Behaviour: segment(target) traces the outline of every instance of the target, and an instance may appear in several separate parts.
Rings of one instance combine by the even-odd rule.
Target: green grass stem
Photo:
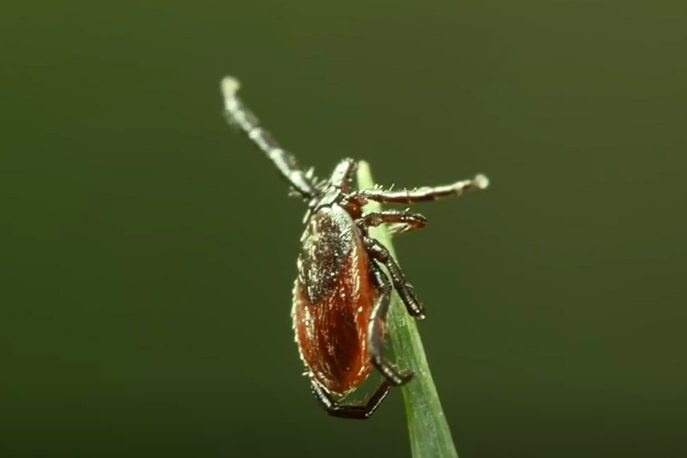
[[[408,314],[398,295],[394,289],[388,319],[389,335],[399,367],[412,369],[416,376],[402,388],[408,424],[412,458],[458,458],[458,456],[444,412],[431,374],[415,319]],[[391,237],[385,225],[370,229],[371,235],[382,243],[390,252],[394,259],[398,260],[391,241]],[[369,164],[361,160],[358,169],[358,185],[360,189],[372,188],[374,185]],[[368,212],[381,211],[381,204],[369,201],[364,210]]]

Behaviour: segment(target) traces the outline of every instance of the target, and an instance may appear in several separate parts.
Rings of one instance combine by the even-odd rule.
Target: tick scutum
[[[329,392],[342,396],[348,394],[364,382],[371,370],[368,341],[368,332],[371,314],[377,299],[376,289],[372,288],[369,260],[363,242],[363,235],[347,211],[338,205],[320,208],[311,216],[303,236],[303,246],[297,262],[299,274],[295,283],[292,316],[296,339],[302,360],[311,371],[315,381]]]

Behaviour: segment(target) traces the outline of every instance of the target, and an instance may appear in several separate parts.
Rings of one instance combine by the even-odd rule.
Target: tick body
[[[362,234],[349,214],[337,204],[319,209],[311,217],[304,234],[302,251],[298,259],[298,277],[295,284],[292,317],[296,340],[302,359],[309,368],[315,382],[331,393],[345,395],[359,386],[371,372],[368,341],[371,316],[379,295],[372,283],[372,273],[369,268],[369,259],[365,249]]]
[[[447,185],[394,191],[379,189],[357,190],[351,189],[358,163],[350,159],[343,159],[337,166],[328,180],[316,180],[311,170],[303,171],[292,156],[280,147],[268,132],[261,127],[256,116],[237,97],[238,81],[228,76],[222,82],[226,113],[231,123],[236,124],[273,163],[290,185],[292,194],[299,196],[308,204],[300,254],[297,261],[298,273],[293,290],[292,323],[300,356],[306,368],[313,394],[329,415],[343,418],[366,419],[372,415],[393,386],[399,386],[409,382],[414,374],[410,371],[400,371],[382,355],[382,351],[386,330],[386,321],[392,287],[397,291],[408,312],[416,318],[424,318],[424,311],[403,272],[384,246],[369,235],[369,228],[387,223],[393,235],[423,228],[427,222],[423,215],[409,211],[389,210],[364,214],[362,208],[369,201],[396,204],[409,204],[460,195],[469,190],[487,188],[488,181],[484,175]],[[374,369],[382,375],[382,382],[364,404],[344,403],[345,397],[361,385]]]

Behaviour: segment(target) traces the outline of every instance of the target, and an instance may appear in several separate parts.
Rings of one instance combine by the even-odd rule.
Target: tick
[[[239,84],[233,77],[225,77],[221,84],[227,116],[272,162],[290,185],[291,193],[303,199],[308,207],[304,220],[306,226],[301,239],[302,247],[297,262],[298,272],[293,291],[291,318],[300,357],[306,367],[313,394],[329,415],[342,418],[367,419],[372,415],[393,387],[403,385],[411,380],[413,371],[399,371],[382,353],[392,287],[397,291],[408,313],[419,320],[425,317],[424,311],[404,273],[386,248],[369,234],[370,227],[388,224],[393,235],[424,228],[427,221],[423,215],[405,210],[386,210],[370,213],[363,213],[363,206],[369,201],[393,204],[410,204],[460,195],[469,190],[486,188],[489,182],[484,175],[447,185],[417,188],[411,190],[353,189],[353,181],[358,163],[349,158],[341,160],[327,181],[315,178],[312,169],[305,171],[299,167],[294,157],[279,146],[237,95]],[[364,404],[343,403],[343,399],[367,379],[374,368],[382,375],[382,382]],[[381,265],[386,267],[388,275],[382,270]]]

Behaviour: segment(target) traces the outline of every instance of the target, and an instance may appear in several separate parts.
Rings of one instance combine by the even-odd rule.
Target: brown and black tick
[[[393,234],[422,229],[427,221],[423,215],[405,210],[387,210],[364,214],[362,208],[369,201],[394,204],[408,204],[435,200],[443,197],[458,196],[469,190],[486,188],[489,182],[484,175],[447,185],[417,188],[411,190],[351,189],[358,163],[351,159],[343,159],[336,167],[328,180],[319,180],[314,177],[312,169],[305,171],[298,166],[294,157],[284,150],[260,124],[257,118],[243,103],[237,95],[239,84],[235,78],[225,77],[221,84],[228,120],[235,125],[270,159],[290,185],[291,192],[308,202],[308,209],[304,220],[306,227],[301,239],[302,247],[297,263],[298,273],[293,290],[292,321],[300,356],[306,367],[313,393],[328,414],[341,418],[366,419],[372,415],[393,386],[399,386],[411,381],[412,371],[400,371],[382,356],[386,320],[392,286],[397,291],[409,314],[419,319],[424,318],[424,311],[400,267],[381,243],[369,235],[369,227],[388,224]],[[341,399],[357,388],[367,379],[374,366],[381,374],[384,380],[364,404],[342,404]],[[388,275],[381,269],[380,264],[386,267]]]

